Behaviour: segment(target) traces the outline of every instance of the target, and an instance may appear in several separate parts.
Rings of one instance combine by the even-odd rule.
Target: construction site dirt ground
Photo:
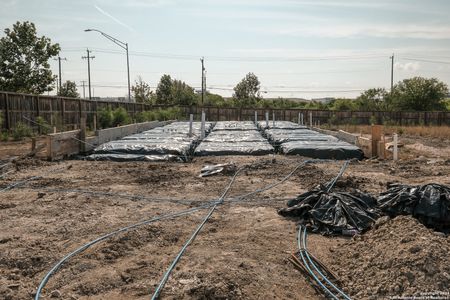
[[[67,254],[86,243],[114,230],[160,215],[184,210],[219,197],[230,182],[231,174],[220,174],[203,178],[199,177],[201,167],[206,164],[234,162],[238,166],[249,165],[237,177],[227,197],[241,195],[279,181],[306,158],[273,155],[258,157],[212,157],[196,158],[190,163],[102,162],[75,160],[49,162],[34,158],[20,159],[5,171],[9,172],[0,182],[0,189],[16,182],[40,175],[21,186],[0,193],[0,299],[29,299],[35,295],[38,284],[49,270]],[[338,173],[343,162],[328,162],[308,165],[299,169],[289,180],[274,188],[241,201],[220,205],[176,266],[161,294],[162,299],[324,299],[323,295],[316,292],[305,278],[288,260],[291,253],[296,250],[296,221],[279,216],[276,210],[286,205],[286,199],[294,197],[318,184],[327,182]],[[69,260],[50,279],[43,292],[43,298],[78,299],[148,299],[155,290],[164,273],[183,245],[209,211],[204,209],[189,215],[144,225],[101,242]],[[375,194],[385,190],[387,183],[422,184],[431,182],[450,185],[450,159],[447,155],[450,143],[446,140],[433,148],[409,146],[402,152],[400,162],[372,160],[351,163],[335,187],[341,189],[355,188]],[[326,237],[311,233],[308,242],[309,251],[338,274],[352,272],[353,265],[335,264],[336,248],[343,257],[347,248],[355,252],[354,239],[341,237]],[[448,252],[436,258],[438,265],[450,265]],[[402,293],[400,289],[389,289],[389,281],[384,295],[396,296]],[[450,242],[448,236],[439,237],[442,249],[449,249]],[[371,269],[370,282],[380,282],[377,271]],[[409,239],[423,241],[423,236],[418,232]],[[353,296],[349,281],[343,281],[345,289]],[[125,198],[122,194],[143,196],[147,198]],[[185,201],[156,201],[151,199],[177,199]],[[428,291],[428,286],[416,286],[418,290]],[[379,291],[374,289],[371,293],[375,300]],[[104,192],[104,194],[89,194],[82,191]],[[364,258],[354,255],[351,260],[357,261]]]

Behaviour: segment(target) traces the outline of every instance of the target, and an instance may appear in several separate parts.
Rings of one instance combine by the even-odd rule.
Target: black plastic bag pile
[[[287,208],[283,208],[278,211],[280,215],[288,217],[298,217],[301,224],[305,225],[313,232],[317,232],[326,235],[333,235],[337,234],[352,235],[369,229],[378,217],[384,214],[393,217],[400,215],[411,215],[430,228],[446,232],[450,232],[450,187],[433,183],[419,186],[412,186],[397,184],[390,184],[387,191],[380,194],[377,198],[357,190],[353,192],[327,192],[330,188],[320,187],[302,194],[296,198],[288,201]]]
[[[327,192],[325,188],[320,188],[301,194],[296,198],[288,201],[287,208],[283,208],[278,211],[280,215],[288,217],[299,217],[302,224],[308,227],[313,232],[317,232],[326,235],[333,235],[337,234],[352,235],[363,231],[371,227],[372,225],[379,216],[379,212],[376,208],[376,199],[370,195],[357,190],[351,193],[347,192]]]
[[[381,193],[377,200],[379,208],[386,214],[392,217],[399,215],[411,215],[420,220],[425,225],[435,229],[448,231],[450,228],[450,187],[433,183],[420,186],[412,186],[397,184],[390,184],[386,192]]]

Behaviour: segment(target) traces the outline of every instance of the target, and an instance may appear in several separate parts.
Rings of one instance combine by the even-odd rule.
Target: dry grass
[[[396,133],[403,135],[407,135],[427,137],[431,137],[445,139],[450,139],[450,126],[384,126],[384,134],[390,135]],[[332,126],[331,130],[332,129],[340,129],[348,132],[355,133],[370,134],[371,130],[371,125],[339,125],[337,126]]]

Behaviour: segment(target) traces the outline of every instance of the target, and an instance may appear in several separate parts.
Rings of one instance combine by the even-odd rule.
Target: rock
[[[61,292],[58,290],[53,290],[50,295],[52,298],[60,298],[61,296]]]
[[[382,217],[377,219],[374,225],[375,228],[377,228],[386,223],[390,220],[390,217],[388,216],[384,216]]]
[[[421,247],[417,245],[414,246],[410,248],[409,247],[409,252],[412,253],[416,253],[420,251],[421,251]]]

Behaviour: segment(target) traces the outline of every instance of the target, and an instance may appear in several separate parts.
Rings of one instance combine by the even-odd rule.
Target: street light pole
[[[88,32],[95,31],[99,33],[116,44],[117,45],[125,50],[126,50],[127,62],[127,70],[128,88],[128,101],[131,102],[131,95],[130,80],[129,61],[129,56],[128,43],[123,42],[99,30],[95,29],[86,29],[83,31]]]

